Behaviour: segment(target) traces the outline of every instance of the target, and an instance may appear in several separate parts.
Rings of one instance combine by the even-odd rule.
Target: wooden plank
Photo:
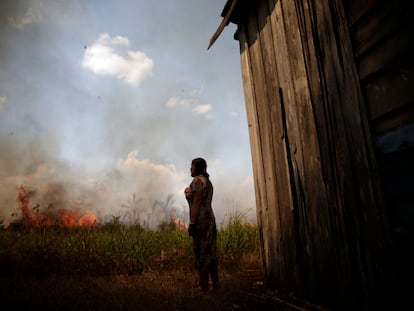
[[[414,102],[410,102],[410,103],[400,108],[401,109],[394,110],[390,113],[383,116],[383,117],[376,120],[372,122],[373,132],[374,137],[378,135],[384,134],[397,128],[405,125],[414,122]]]
[[[268,42],[273,42],[273,48],[275,57],[278,79],[280,86],[281,101],[279,107],[273,106],[276,121],[281,128],[274,132],[274,139],[277,144],[276,147],[278,156],[275,160],[277,169],[276,173],[279,177],[277,186],[279,191],[280,216],[282,225],[283,247],[285,259],[291,266],[285,265],[286,273],[292,276],[288,285],[293,290],[302,291],[303,285],[297,282],[303,279],[303,260],[304,245],[300,242],[298,234],[300,229],[295,222],[294,211],[298,209],[295,170],[296,169],[292,159],[299,148],[295,135],[297,135],[298,131],[295,113],[293,109],[295,104],[295,90],[292,82],[294,78],[289,65],[289,52],[287,42],[289,40],[286,36],[281,1],[269,1],[269,9],[273,8],[270,18],[270,23],[272,31],[272,39]],[[291,247],[295,244],[295,248]]]
[[[275,88],[275,81],[270,81],[274,75],[270,76],[268,70],[271,65],[267,62],[271,59],[266,60],[266,50],[265,48],[268,37],[266,27],[267,12],[262,11],[264,2],[261,1],[257,10],[257,17],[251,16],[248,22],[248,27],[258,34],[251,46],[251,50],[255,57],[253,57],[254,71],[256,75],[257,86],[255,90],[260,101],[256,105],[259,110],[260,124],[263,133],[262,148],[262,157],[265,168],[265,176],[266,190],[268,193],[268,210],[270,219],[269,224],[269,251],[271,259],[269,263],[270,270],[272,278],[268,280],[273,282],[277,279],[277,284],[280,289],[281,284],[285,283],[286,277],[284,273],[284,264],[283,257],[279,256],[281,249],[280,239],[282,230],[280,222],[279,212],[278,193],[276,186],[276,178],[275,169],[273,161],[273,149],[274,143],[272,133],[272,122],[270,112],[271,108],[269,103]]]
[[[382,266],[383,248],[377,243],[385,241],[382,217],[382,203],[376,175],[376,166],[364,103],[360,88],[347,26],[341,0],[269,0],[267,10],[273,9],[269,17],[265,4],[261,2],[257,11],[252,11],[245,25],[239,28],[243,77],[249,126],[252,148],[257,196],[260,202],[258,216],[263,235],[263,256],[268,276],[272,276],[282,289],[296,291],[313,301],[334,307],[353,306],[366,303],[373,291]]]
[[[318,130],[335,131],[335,143],[333,164],[339,178],[334,186],[338,192],[336,195],[342,207],[339,211],[344,227],[341,233],[348,249],[347,253],[351,275],[351,281],[348,285],[354,284],[349,294],[354,301],[363,301],[368,304],[375,303],[370,297],[376,290],[376,277],[381,275],[383,271],[377,268],[385,263],[377,258],[384,258],[383,247],[376,243],[378,236],[384,237],[385,228],[382,219],[384,211],[378,182],[375,159],[364,105],[353,60],[353,54],[345,18],[340,1],[308,1],[320,6],[310,9],[309,18],[314,23],[318,23],[317,27],[309,25],[306,29],[313,34],[313,39],[317,40],[315,46],[316,57],[321,65],[320,70],[320,78],[325,80],[327,101],[323,103],[314,103],[315,107],[321,104],[329,106],[332,118],[327,127]],[[346,293],[346,287],[342,287],[341,293]],[[343,129],[342,134],[337,130],[337,126]],[[310,79],[315,78],[314,74],[309,74]],[[345,286],[347,282],[343,282],[341,286]],[[316,33],[311,29],[318,29]],[[341,276],[348,277],[341,272]]]
[[[268,243],[269,263],[269,271],[272,275],[276,275],[281,270],[275,270],[279,267],[278,257],[274,254],[278,246],[277,237],[279,231],[274,220],[277,219],[277,204],[276,199],[277,197],[274,179],[274,168],[272,154],[273,142],[271,134],[271,125],[269,115],[269,108],[268,87],[263,63],[261,41],[258,22],[256,14],[251,14],[247,20],[249,51],[252,73],[254,84],[254,90],[256,101],[256,107],[259,119],[260,137],[261,151],[261,156],[264,168],[264,189],[267,200],[267,204],[265,207],[268,217],[266,225],[266,235]],[[277,275],[281,285],[284,280],[283,276]]]
[[[373,48],[388,36],[392,36],[400,27],[404,27],[414,16],[413,10],[411,10],[411,3],[408,1],[393,0],[395,1],[388,1],[380,5],[370,9],[367,15],[369,15],[351,32],[355,56],[358,57],[369,49]]]
[[[342,1],[345,7],[347,16],[348,23],[349,27],[353,27],[359,21],[369,12],[373,9],[372,8],[381,0],[344,0]]]
[[[341,214],[343,208],[337,186],[340,175],[335,164],[335,148],[341,144],[341,139],[336,139],[343,131],[343,124],[333,122],[335,113],[331,105],[334,101],[329,93],[328,79],[323,70],[332,70],[329,74],[331,80],[335,75],[334,68],[325,64],[319,53],[329,54],[330,51],[321,50],[330,38],[329,33],[323,14],[323,4],[314,3],[306,0],[303,4],[296,2],[296,8],[298,16],[298,27],[301,34],[301,38],[304,61],[303,66],[306,71],[308,82],[308,104],[312,107],[306,111],[308,121],[313,123],[306,133],[313,132],[314,140],[311,145],[302,148],[308,150],[309,154],[313,154],[314,160],[305,162],[304,174],[309,175],[307,183],[311,183],[307,200],[310,211],[314,217],[308,226],[310,227],[306,239],[313,239],[317,236],[317,242],[313,244],[313,256],[310,269],[314,269],[312,278],[308,289],[311,296],[315,299],[338,299],[340,285],[346,287],[349,282],[346,277],[341,279],[341,273],[349,272],[349,263],[344,255],[348,250],[343,238],[344,223]],[[314,41],[316,35],[313,31],[324,31],[320,36],[320,40]],[[316,283],[322,284],[317,291],[315,288]],[[320,297],[320,292],[324,292],[325,298]]]
[[[414,101],[414,90],[413,86],[414,76],[414,60],[410,57],[404,60],[402,59],[392,67],[390,67],[380,75],[371,80],[366,84],[363,87],[364,94],[367,101],[369,116],[372,122],[379,118]]]
[[[273,233],[271,224],[272,220],[270,216],[269,206],[274,205],[274,198],[270,197],[268,187],[267,176],[269,168],[266,166],[265,157],[266,151],[264,150],[269,145],[263,142],[268,140],[266,129],[263,126],[263,113],[261,110],[263,103],[263,91],[259,91],[262,84],[262,77],[258,76],[257,69],[257,59],[260,47],[256,39],[257,37],[257,26],[253,27],[248,21],[246,29],[246,37],[249,48],[249,59],[252,78],[251,82],[253,87],[254,103],[258,121],[257,123],[258,131],[260,134],[258,138],[258,144],[260,152],[258,161],[263,165],[263,169],[261,171],[259,186],[263,194],[262,206],[261,207],[263,218],[262,225],[265,244],[264,245],[264,251],[267,271],[269,275],[275,275],[274,267],[271,263],[273,258],[272,255],[273,239],[271,238]]]
[[[280,95],[280,86],[275,55],[277,53],[273,44],[273,34],[270,22],[270,15],[276,3],[263,1],[258,5],[258,11],[259,29],[261,29],[259,36],[260,39],[267,95],[267,113],[269,117],[267,125],[271,141],[268,158],[269,164],[273,169],[272,173],[273,177],[273,184],[272,186],[275,190],[275,210],[274,229],[276,233],[274,242],[276,246],[274,255],[277,260],[273,260],[273,265],[279,270],[279,274],[284,278],[280,280],[287,288],[300,290],[298,273],[296,248],[291,247],[295,244],[294,235],[294,227],[292,213],[292,209],[293,205],[287,153],[286,148],[287,145],[285,131]]]
[[[330,274],[322,280],[327,283],[336,284],[325,291],[332,294],[330,303],[337,301],[349,300],[346,304],[352,304],[360,291],[360,275],[357,249],[356,242],[349,243],[349,237],[356,235],[358,223],[358,203],[354,190],[354,180],[352,168],[349,131],[354,129],[349,129],[348,118],[358,122],[360,118],[360,108],[354,104],[362,99],[355,90],[352,84],[352,77],[356,76],[356,71],[345,73],[343,68],[352,68],[353,62],[352,54],[340,48],[350,42],[344,42],[347,32],[344,27],[340,28],[341,16],[337,17],[332,16],[334,9],[338,10],[335,2],[331,2],[329,6],[326,2],[308,1],[308,5],[302,8],[304,23],[301,29],[307,33],[304,50],[311,89],[315,120],[318,130],[322,171],[326,194],[326,203],[321,205],[325,210],[319,209],[320,216],[329,215],[329,219],[322,218],[321,221],[332,240],[323,242],[330,246],[319,249],[320,255],[329,257],[324,264],[327,268],[319,273]],[[332,255],[328,254],[330,248]],[[354,77],[354,82],[358,84]]]
[[[230,17],[237,3],[237,0],[232,0],[230,6],[228,1],[225,8],[226,12],[224,16],[222,21],[218,27],[216,31],[211,38],[208,45],[207,50],[211,47],[218,38],[222,32],[224,28],[228,25],[230,21]],[[229,8],[228,6],[229,4]]]
[[[268,253],[267,238],[264,236],[268,227],[266,226],[267,216],[265,209],[267,202],[265,191],[263,176],[264,176],[264,169],[261,155],[260,134],[254,89],[253,85],[253,81],[249,50],[246,34],[246,28],[241,24],[238,29],[240,46],[240,53],[242,72],[242,77],[245,101],[251,150],[254,178],[257,216],[258,227],[260,236],[261,248],[262,264],[265,276],[269,276],[268,263],[270,260]]]
[[[293,87],[293,97],[291,102],[286,104],[287,117],[287,125],[290,139],[295,141],[296,146],[291,146],[292,167],[294,171],[297,206],[294,212],[295,216],[295,225],[298,226],[296,240],[301,242],[303,249],[302,253],[303,263],[303,282],[306,296],[316,300],[322,291],[327,295],[332,288],[327,285],[334,282],[328,281],[333,275],[326,270],[332,266],[329,262],[332,257],[327,255],[330,251],[330,244],[326,242],[326,227],[329,223],[326,212],[326,205],[325,188],[321,172],[320,149],[315,121],[313,104],[310,91],[310,79],[308,75],[303,52],[309,47],[302,45],[310,43],[312,37],[304,31],[303,16],[303,7],[310,4],[297,1],[283,1],[281,5],[281,12],[283,16],[287,50],[287,63],[292,76],[289,82]],[[318,282],[318,289],[314,288]]]
[[[414,48],[414,38],[413,34],[414,28],[414,19],[407,24],[402,25],[401,28],[392,35],[383,40],[375,49],[372,49],[365,53],[362,58],[356,60],[360,79],[362,81],[370,76],[375,74],[400,57],[407,55],[412,55]]]

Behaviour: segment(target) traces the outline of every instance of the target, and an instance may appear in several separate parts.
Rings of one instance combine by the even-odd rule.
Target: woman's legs
[[[199,281],[201,289],[203,292],[207,292],[208,290],[208,284],[209,272],[208,268],[204,267],[203,268],[199,268],[198,271],[199,277]]]
[[[209,273],[211,277],[213,285],[213,289],[217,289],[220,287],[219,282],[218,267],[217,262],[213,262],[210,266],[209,269]]]

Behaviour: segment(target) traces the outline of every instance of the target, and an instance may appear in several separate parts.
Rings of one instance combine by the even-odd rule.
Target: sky
[[[41,207],[70,208],[75,206],[94,212],[102,221],[125,215],[135,196],[143,220],[158,212],[150,208],[155,200],[167,202],[168,195],[172,196],[171,208],[184,218],[189,214],[182,190],[192,181],[189,170],[192,158],[201,157],[206,159],[210,176],[214,187],[213,208],[218,222],[222,222],[234,212],[245,214],[252,221],[256,217],[252,166],[240,64],[238,41],[233,38],[236,28],[234,24],[228,25],[213,46],[207,51],[208,42],[222,20],[221,13],[226,0],[167,0],[161,1],[135,0],[5,0],[0,3],[0,219],[8,223],[17,209],[16,190],[20,185],[35,192],[31,202]]]

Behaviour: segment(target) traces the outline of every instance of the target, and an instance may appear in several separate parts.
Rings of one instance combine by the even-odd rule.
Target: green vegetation
[[[12,226],[0,229],[0,275],[102,275],[125,274],[139,274],[145,271],[165,269],[184,269],[191,268],[193,263],[192,242],[186,230],[179,229],[174,222],[164,223],[158,226],[157,230],[150,230],[139,225],[127,226],[121,224],[118,217],[113,217],[112,222],[86,227],[74,227],[68,228],[57,225],[37,228],[27,228],[20,226]],[[245,258],[259,258],[257,227],[244,222],[241,214],[236,214],[218,227],[218,255],[222,267],[238,266]]]

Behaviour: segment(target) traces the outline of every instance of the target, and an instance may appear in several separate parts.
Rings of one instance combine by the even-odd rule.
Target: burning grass
[[[240,309],[241,299],[246,297],[241,290],[246,280],[235,276],[246,267],[258,267],[259,259],[257,240],[257,228],[242,221],[241,217],[233,217],[219,227],[218,234],[218,253],[220,264],[220,274],[222,281],[222,292],[201,297],[198,289],[196,272],[192,268],[193,263],[192,242],[186,230],[179,229],[174,222],[160,225],[157,230],[146,229],[139,226],[124,226],[115,217],[112,222],[86,227],[63,227],[58,225],[39,227],[11,227],[0,229],[0,285],[2,301],[15,307],[72,310],[191,310],[195,308],[202,310]]]
[[[158,230],[145,229],[138,225],[126,227],[114,219],[113,222],[87,227],[62,227],[57,225],[38,228],[32,228],[11,227],[0,231],[0,250],[1,274],[6,275],[20,274],[29,275],[101,275],[124,274],[132,275],[141,273],[147,270],[187,267],[192,266],[192,244],[186,230],[178,229],[174,223],[161,225]],[[223,266],[231,267],[236,265],[245,257],[258,256],[257,233],[256,228],[236,218],[218,230],[218,255]]]
[[[142,227],[139,223],[132,225],[125,225],[115,216],[108,222],[102,223],[90,212],[82,215],[79,209],[67,210],[62,209],[55,211],[52,207],[42,211],[38,205],[33,207],[31,201],[37,192],[19,186],[16,200],[21,215],[6,228],[2,227],[0,234],[0,275],[110,275],[117,274],[136,275],[148,270],[169,268],[190,267],[192,263],[192,242],[187,233],[185,224],[179,219],[174,217],[158,226],[157,231]],[[256,227],[243,221],[245,215],[239,212],[235,212],[221,224],[218,233],[218,255],[222,266],[234,267],[245,256],[258,256],[258,233]]]
[[[261,275],[257,228],[243,220],[244,214],[236,212],[219,226],[217,245],[220,275],[222,287],[220,292],[201,297],[197,284],[197,274],[193,267],[192,241],[183,223],[175,219],[161,224],[155,229],[145,228],[140,225],[126,225],[120,222],[118,217],[114,217],[109,222],[101,223],[90,213],[84,214],[62,210],[56,213],[42,211],[30,205],[30,199],[35,194],[20,187],[17,200],[22,216],[7,227],[0,227],[0,297],[3,305],[11,305],[13,309],[96,310],[243,310],[242,303],[248,310],[255,310],[258,302],[247,300],[246,288],[255,282],[244,276],[253,274],[260,281]],[[258,309],[263,309],[264,305],[260,303]]]

